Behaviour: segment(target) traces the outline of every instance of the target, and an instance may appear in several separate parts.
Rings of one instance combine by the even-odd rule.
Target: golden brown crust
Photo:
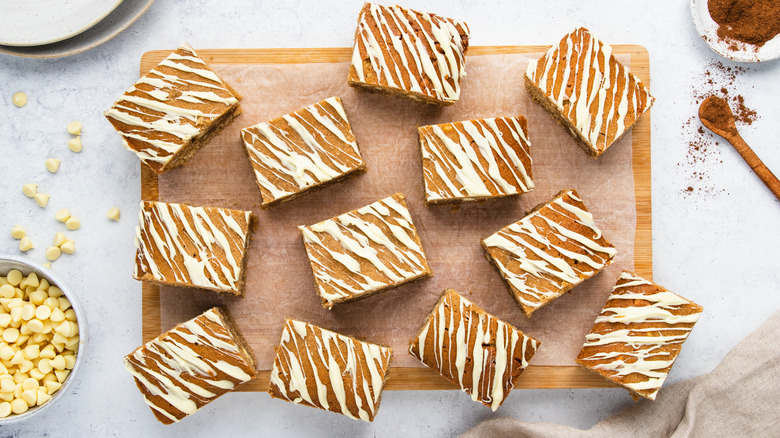
[[[505,227],[482,241],[486,256],[506,281],[512,295],[528,317],[535,311],[567,292],[583,281],[595,275],[611,263],[616,253],[615,247],[606,240],[575,190],[565,189],[548,202],[538,206],[522,219]],[[562,232],[580,235],[580,239],[571,239]]]
[[[349,85],[368,90],[438,105],[449,105],[458,100],[460,92],[460,81],[464,74],[465,54],[468,48],[469,30],[465,22],[411,10],[397,6],[382,6],[366,2],[359,14],[352,60],[348,77]]]
[[[410,344],[409,351],[412,355],[480,402],[495,410],[502,404],[541,343],[525,334],[516,328],[497,318],[460,296],[453,290],[449,289],[444,291],[415,338]]]
[[[689,334],[702,311],[702,307],[628,271],[623,271],[613,291],[586,338],[585,344],[575,360],[578,364],[627,389],[635,398],[639,396],[653,400],[656,396]]]

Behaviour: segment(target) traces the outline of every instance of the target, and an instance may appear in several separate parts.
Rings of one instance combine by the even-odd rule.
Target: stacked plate
[[[155,0],[23,0],[0,0],[0,52],[17,56],[47,58],[66,56],[84,51],[106,42],[126,29],[146,12]]]

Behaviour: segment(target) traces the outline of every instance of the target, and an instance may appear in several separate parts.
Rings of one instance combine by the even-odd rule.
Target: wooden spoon
[[[727,140],[737,151],[752,169],[775,195],[780,201],[780,181],[767,167],[747,144],[739,134],[736,127],[734,116],[725,100],[716,96],[710,96],[701,103],[699,110],[699,117],[704,125],[716,134]]]

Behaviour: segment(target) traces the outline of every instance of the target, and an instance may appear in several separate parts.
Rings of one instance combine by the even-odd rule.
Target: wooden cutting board
[[[632,155],[637,219],[635,232],[634,269],[636,273],[648,279],[652,279],[652,243],[650,137],[650,114],[646,114],[633,126],[632,141]],[[349,62],[352,48],[317,48],[311,49],[226,49],[198,50],[199,55],[209,64],[268,64]],[[578,366],[546,366],[530,365],[518,380],[516,388],[578,388],[611,387],[616,385]],[[392,367],[385,390],[436,390],[457,388],[429,368]],[[142,329],[144,343],[162,333],[160,301],[160,291],[157,286],[146,283],[142,284]],[[649,57],[646,48],[635,45],[613,45],[613,53],[631,56],[629,67],[645,84],[649,84]],[[541,53],[547,50],[550,46],[477,46],[469,48],[469,55]],[[157,200],[159,196],[157,175],[141,164],[141,191],[143,200]],[[140,74],[145,74],[169,54],[169,49],[146,52],[140,62]],[[239,387],[240,391],[267,391],[270,370],[261,370],[255,379]]]

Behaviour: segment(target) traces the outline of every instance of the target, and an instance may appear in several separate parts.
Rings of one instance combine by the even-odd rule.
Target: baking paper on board
[[[529,97],[522,82],[528,59],[536,59],[542,54],[469,55],[461,100],[452,106],[441,108],[354,89],[345,84],[349,63],[212,65],[215,71],[243,96],[241,115],[183,166],[159,176],[159,200],[164,201],[253,210],[258,220],[250,245],[244,298],[187,288],[161,287],[160,300],[163,331],[216,305],[226,306],[256,355],[259,369],[270,369],[285,318],[296,318],[393,348],[392,367],[419,367],[424,365],[408,354],[408,345],[445,288],[453,288],[473,302],[542,342],[532,365],[574,365],[574,359],[622,269],[633,270],[636,217],[630,131],[597,160],[590,158],[552,117]],[[362,206],[398,192],[404,193],[434,276],[393,289],[360,301],[338,305],[331,311],[322,308],[297,225],[309,225]],[[484,257],[480,240],[520,218],[538,204],[547,201],[563,188],[576,188],[606,237],[619,250],[612,266],[526,319],[498,273]],[[239,134],[240,129],[293,111],[332,96],[341,96],[368,170],[363,174],[264,211],[260,209],[260,194]],[[519,196],[462,205],[459,209],[444,205],[427,207],[424,202],[417,126],[470,119],[523,114],[528,120],[535,190]],[[617,58],[626,63],[630,57],[623,55]]]

